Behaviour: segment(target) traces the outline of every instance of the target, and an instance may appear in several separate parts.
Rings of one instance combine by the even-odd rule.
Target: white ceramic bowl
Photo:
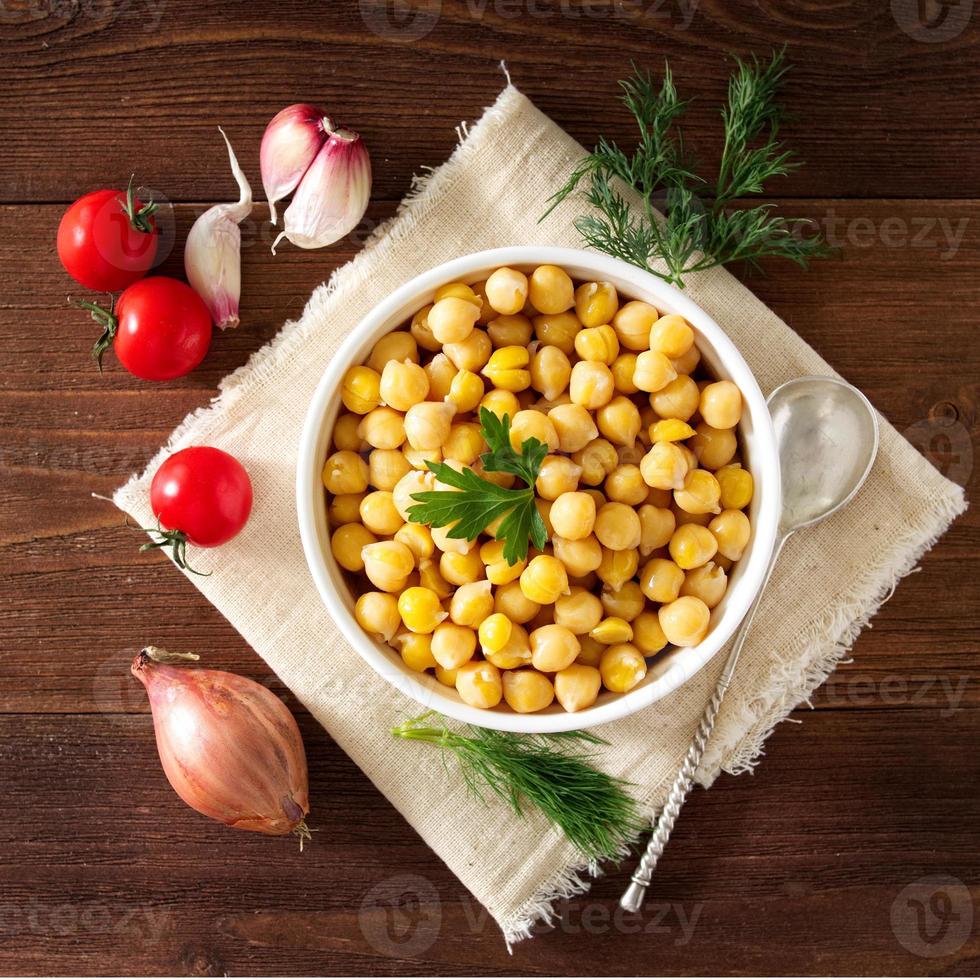
[[[704,666],[732,636],[762,584],[775,541],[781,505],[779,464],[773,428],[764,397],[747,364],[719,325],[680,292],[652,275],[604,254],[583,250],[517,245],[459,257],[418,276],[387,297],[354,328],[327,367],[310,405],[300,442],[297,475],[297,510],[305,554],[317,587],[331,617],[364,660],[395,687],[424,706],[464,722],[502,730],[543,733],[593,727],[631,714],[670,694]],[[576,279],[612,281],[623,298],[646,300],[662,312],[679,313],[693,326],[704,361],[716,378],[733,380],[743,394],[744,410],[739,432],[743,456],[755,479],[755,493],[750,509],[752,536],[743,558],[734,566],[725,598],[712,612],[710,629],[704,641],[696,647],[669,650],[653,659],[643,682],[626,694],[602,693],[593,707],[568,714],[556,703],[544,712],[521,715],[503,705],[490,711],[471,707],[433,677],[407,669],[396,651],[368,636],[355,621],[352,593],[331,553],[325,498],[320,475],[341,401],[338,393],[347,368],[363,361],[378,338],[404,324],[422,306],[432,301],[436,288],[451,281],[479,282],[500,265],[528,270],[545,263],[559,265]],[[349,655],[340,649],[324,651],[324,669],[329,669],[329,657]]]

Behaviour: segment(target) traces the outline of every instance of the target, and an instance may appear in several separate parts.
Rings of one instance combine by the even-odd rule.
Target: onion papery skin
[[[307,762],[300,732],[291,713],[277,696],[253,680],[228,672],[182,666],[162,660],[175,656],[148,647],[135,657],[130,671],[144,685],[149,698],[160,759],[170,784],[185,803],[202,814],[232,827],[274,835],[307,834],[304,818],[309,811]]]

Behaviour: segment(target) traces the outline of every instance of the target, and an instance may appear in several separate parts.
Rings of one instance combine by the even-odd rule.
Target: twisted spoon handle
[[[642,906],[647,888],[651,882],[652,876],[671,834],[682,806],[693,784],[693,780],[713,728],[718,711],[734,674],[735,668],[745,640],[778,556],[789,534],[783,533],[777,541],[766,573],[756,598],[746,614],[715,690],[700,720],[699,724],[644,853],[627,889],[618,904],[626,911],[637,912]]]

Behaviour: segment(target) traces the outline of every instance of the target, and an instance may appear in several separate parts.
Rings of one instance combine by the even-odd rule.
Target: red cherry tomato
[[[122,290],[144,276],[154,262],[157,248],[158,232],[152,214],[153,204],[144,205],[134,197],[131,184],[128,193],[107,189],[87,193],[68,208],[60,223],[57,236],[58,254],[65,269],[76,281],[92,290],[110,292]]]
[[[82,304],[106,330],[92,351],[101,364],[101,357],[111,340],[118,359],[132,374],[146,380],[167,380],[186,375],[199,364],[209,348],[212,332],[211,316],[203,300],[185,283],[168,277],[151,277],[134,283],[121,294],[112,313],[90,303]]]
[[[161,527],[184,542],[203,547],[215,547],[228,541],[242,530],[250,514],[253,498],[251,482],[243,465],[232,455],[213,447],[190,447],[176,453],[165,461],[156,472],[151,483],[150,496],[151,507]]]

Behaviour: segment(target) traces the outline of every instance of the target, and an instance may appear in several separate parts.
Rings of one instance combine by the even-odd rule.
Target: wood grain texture
[[[728,53],[762,53],[788,42],[787,136],[808,164],[773,188],[780,209],[817,220],[843,253],[806,274],[775,263],[745,281],[936,463],[975,497],[980,407],[980,199],[978,15],[948,37],[959,7],[922,0],[922,15],[933,27],[914,26],[912,3],[689,0],[422,0],[402,3],[403,19],[384,18],[381,0],[178,3],[174,0],[0,0],[0,122],[6,151],[0,190],[0,973],[391,974],[975,973],[980,961],[978,933],[926,943],[902,923],[906,886],[928,875],[952,875],[971,889],[959,923],[977,900],[980,598],[974,570],[980,554],[980,519],[968,512],[897,591],[830,682],[771,741],[755,777],[725,778],[690,801],[663,863],[645,916],[626,920],[613,916],[622,876],[600,881],[589,897],[563,906],[560,925],[509,955],[481,909],[214,609],[159,555],[147,556],[104,496],[148,460],[184,415],[210,400],[220,379],[247,361],[395,208],[414,173],[447,157],[460,119],[474,119],[502,86],[499,59],[538,105],[587,145],[600,134],[631,138],[614,84],[632,57],[656,68],[667,54],[683,90],[695,96],[689,138],[710,167]],[[243,326],[217,337],[203,366],[186,379],[152,386],[129,377],[109,355],[102,378],[87,357],[96,327],[65,300],[80,295],[55,258],[54,234],[65,205],[84,190],[138,178],[174,203],[173,241],[160,270],[180,275],[180,243],[197,213],[234,192],[216,125],[224,124],[257,188],[257,144],[269,116],[298,98],[319,101],[363,132],[373,153],[376,192],[365,223],[349,239],[322,253],[285,248],[273,259],[262,207],[244,227]],[[267,682],[298,713],[310,756],[314,842],[300,857],[290,843],[230,832],[193,814],[170,792],[157,765],[143,692],[127,675],[129,659],[147,641],[199,650],[211,664]]]

